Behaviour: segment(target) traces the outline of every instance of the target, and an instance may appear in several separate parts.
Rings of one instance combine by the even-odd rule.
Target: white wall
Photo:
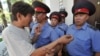
[[[64,5],[66,10],[68,13],[68,15],[66,19],[66,24],[70,25],[71,24],[73,23],[73,19],[72,8],[74,1],[75,0],[63,0],[63,5]]]
[[[43,2],[49,6],[51,11],[50,13],[54,11],[59,11],[59,1],[57,0],[43,0]]]
[[[73,5],[73,1],[75,0],[63,0],[63,5],[68,13],[68,16],[66,18],[66,24],[70,25],[71,24],[73,23],[73,15],[71,11]],[[59,6],[59,0],[43,0],[44,4],[45,2],[50,8],[52,13],[53,10],[54,11],[59,11],[60,7]]]

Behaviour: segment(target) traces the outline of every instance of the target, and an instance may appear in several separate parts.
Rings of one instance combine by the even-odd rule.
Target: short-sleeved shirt
[[[87,23],[86,23],[79,29],[78,30],[74,24],[72,25],[68,28],[67,34],[71,34],[73,36],[74,40],[67,45],[66,44],[66,49],[70,55],[71,56],[93,56],[94,52],[100,52],[100,31],[92,27],[90,27],[92,26]]]
[[[68,28],[68,25],[64,23],[60,23],[62,24],[59,24],[59,28],[64,32],[65,35]]]
[[[38,22],[33,22],[33,20],[30,24],[30,29],[32,29],[33,25],[37,23]]]
[[[9,25],[7,28],[6,27],[2,33],[2,36],[7,48],[9,55],[10,56],[30,56],[34,50],[34,48],[32,46],[31,41],[29,35],[29,33],[25,30],[17,27],[13,25]]]
[[[54,27],[52,27],[58,35],[60,37],[64,35],[64,32],[60,29],[58,25]]]
[[[38,38],[39,38],[35,44],[35,47],[38,48],[48,44],[51,43],[51,42],[56,40],[56,38],[57,40],[59,36],[57,34],[54,29],[50,26],[48,22],[46,22],[42,28],[41,34],[40,34]],[[34,31],[35,27],[39,24],[37,22],[37,24],[33,26],[31,33],[31,37],[35,36],[34,35]]]

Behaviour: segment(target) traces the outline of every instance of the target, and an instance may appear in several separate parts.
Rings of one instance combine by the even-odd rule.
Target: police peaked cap
[[[63,14],[65,15],[65,17],[69,14],[65,11],[61,11],[58,13]]]
[[[89,15],[90,16],[94,14],[96,10],[96,9],[93,3],[90,2],[85,0],[81,0],[77,2],[72,8],[72,13],[74,14],[81,13],[79,12],[84,13],[88,13]]]
[[[49,13],[50,12],[50,8],[45,4],[39,1],[34,1],[32,4],[33,7],[36,12],[42,12]]]

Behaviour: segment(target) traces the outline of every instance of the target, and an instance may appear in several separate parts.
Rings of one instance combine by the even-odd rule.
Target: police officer
[[[61,18],[61,22],[64,23],[65,23],[65,19],[68,15],[67,11],[64,9],[60,9],[59,14],[60,12]]]
[[[97,29],[96,29],[90,25],[86,22],[89,18],[89,17],[95,13],[96,9],[95,7],[91,2],[87,1],[79,1],[73,6],[72,11],[73,15],[74,13],[74,19],[75,23],[68,28],[67,34],[71,34],[73,36],[74,40],[66,46],[66,49],[70,55],[71,56],[94,56],[92,55],[96,56],[100,56],[100,31]]]
[[[66,33],[67,28],[68,30],[68,26],[69,25],[65,24],[65,18],[66,18],[68,14],[67,11],[63,10],[61,10],[59,11],[61,18],[61,20],[59,24],[59,28],[64,32],[65,35]]]
[[[59,12],[55,11],[50,14],[50,19],[52,28],[56,31],[59,36],[59,37],[65,34],[64,33],[59,27],[58,27],[61,20],[61,17]]]
[[[59,27],[64,33],[66,36],[66,32],[68,28],[68,26],[69,25],[65,24],[65,19],[68,15],[67,11],[64,9],[60,9],[59,14],[60,12],[61,20],[59,24]],[[68,56],[68,54],[66,50],[65,49],[65,45],[62,50],[62,56]]]
[[[33,4],[32,4],[35,11],[35,17],[37,21],[37,24],[34,25],[31,32],[31,36],[34,36],[34,31],[36,27],[37,29],[37,27],[40,28],[41,34],[39,36],[37,41],[36,42],[35,47],[38,48],[48,44],[55,40],[59,37],[57,34],[49,24],[47,21],[47,15],[46,14],[50,12],[50,10],[48,6],[43,3],[39,1],[34,1]],[[40,27],[38,27],[38,26],[39,26]]]
[[[51,25],[51,26],[55,31],[58,35],[60,37],[64,35],[64,31],[63,33],[62,29],[59,28],[59,24],[61,21],[61,17],[59,12],[55,11],[51,13],[49,19],[50,17]],[[59,52],[60,53],[55,54],[55,56],[61,56],[62,55],[61,50],[62,52],[62,46],[61,49]]]

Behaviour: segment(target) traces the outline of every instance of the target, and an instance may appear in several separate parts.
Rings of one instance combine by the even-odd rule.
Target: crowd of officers
[[[12,56],[100,56],[100,31],[94,27],[87,23],[87,19],[88,20],[90,16],[94,14],[96,10],[95,6],[90,2],[85,0],[81,0],[77,2],[77,3],[73,5],[72,10],[73,15],[72,18],[74,15],[74,22],[73,24],[69,26],[66,24],[65,23],[65,19],[68,15],[68,14],[66,10],[55,11],[51,12],[50,16],[46,16],[48,15],[46,14],[50,12],[50,8],[45,4],[39,1],[35,1],[32,3],[32,7],[33,11],[29,8],[29,4],[28,6],[25,2],[17,2],[13,5],[12,9],[12,13],[14,17],[14,19],[12,19],[12,24],[9,28],[9,25],[7,30],[7,28],[3,31],[2,35],[7,47],[9,55]],[[20,29],[18,29],[19,27],[22,28],[26,27],[25,23],[26,24],[28,24],[27,21],[31,24],[28,25],[30,28],[30,32],[29,37],[32,41],[27,40],[28,34]],[[31,18],[32,16],[32,14],[34,14],[35,22],[31,19],[31,20],[27,19],[30,17]],[[56,44],[56,42],[60,42],[60,44]],[[50,23],[49,24],[48,19],[50,19]],[[21,18],[25,18],[26,20],[26,21],[23,19]],[[33,50],[33,47],[35,51],[31,51]],[[11,31],[14,30],[16,31]],[[31,12],[35,12],[33,13]],[[29,43],[30,41],[30,45]],[[25,11],[27,12],[24,12]],[[21,20],[23,21],[20,21]],[[15,27],[16,26],[18,27]],[[17,38],[14,38],[15,37]]]

